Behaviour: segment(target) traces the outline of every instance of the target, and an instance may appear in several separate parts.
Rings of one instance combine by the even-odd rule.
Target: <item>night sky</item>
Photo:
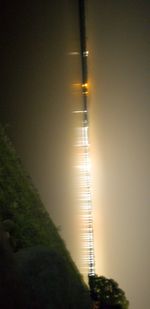
[[[101,0],[87,0],[87,26],[88,30],[90,95],[91,149],[93,172],[94,228],[96,255],[96,270],[98,274],[114,278],[126,292],[131,304],[130,309],[150,308],[149,292],[150,280],[149,262],[150,258],[150,248],[149,244],[150,232],[149,222],[150,218],[150,192],[149,188],[150,178],[150,112],[148,76],[149,68],[149,1],[129,0]],[[71,52],[79,52],[79,35],[77,1],[73,0],[50,1],[46,0],[26,1],[8,1],[0,2],[0,24],[1,28],[0,45],[0,57],[1,65],[0,74],[1,90],[0,119],[3,124],[8,124],[7,131],[12,140],[44,203],[56,225],[61,227],[60,231],[74,260],[79,265],[80,256],[79,251],[79,205],[77,201],[74,145],[75,141],[75,129],[77,122],[72,112],[81,101],[80,88],[74,85],[80,83],[81,79],[80,56]]]

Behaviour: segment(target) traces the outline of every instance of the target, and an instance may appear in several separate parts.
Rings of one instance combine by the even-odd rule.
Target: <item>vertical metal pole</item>
[[[89,53],[87,49],[86,27],[85,4],[85,0],[79,0],[79,17],[80,39],[80,52],[81,56],[82,78],[82,99],[83,97],[82,113],[83,117],[82,118],[82,148],[83,154],[81,166],[81,177],[82,181],[81,198],[82,206],[84,210],[83,222],[84,230],[82,237],[83,237],[84,254],[83,258],[87,261],[88,265],[88,276],[95,276],[95,261],[94,250],[93,227],[92,205],[91,182],[90,166],[89,143],[89,130],[88,107],[88,55]]]

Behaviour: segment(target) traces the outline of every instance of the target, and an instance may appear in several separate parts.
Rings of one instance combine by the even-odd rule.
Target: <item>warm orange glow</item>
[[[88,83],[85,83],[83,84],[82,85],[83,88],[88,88]]]
[[[79,83],[73,83],[72,86],[75,87],[80,87],[81,84]]]
[[[83,85],[82,83],[82,93],[83,95],[87,95],[88,93],[88,83],[84,83]]]

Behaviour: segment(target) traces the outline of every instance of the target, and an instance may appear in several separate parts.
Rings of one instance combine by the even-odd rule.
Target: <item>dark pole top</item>
[[[86,35],[86,24],[85,7],[85,1],[83,0],[79,0],[79,20],[80,38],[80,46],[81,54],[82,72],[82,83],[85,84],[88,82],[88,78],[87,61],[87,57],[88,53],[87,52]]]
[[[79,23],[80,41],[80,51],[81,59],[82,77],[82,86],[83,104],[83,111],[85,111],[84,115],[83,116],[83,125],[86,126],[88,125],[88,102],[87,98],[88,94],[88,62],[87,64],[88,54],[86,40],[86,24],[85,5],[85,1],[83,0],[78,0],[79,12]]]

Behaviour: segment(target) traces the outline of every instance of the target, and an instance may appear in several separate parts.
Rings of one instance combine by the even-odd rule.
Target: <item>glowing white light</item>
[[[77,129],[77,142],[75,146],[77,147],[79,155],[78,160],[76,167],[79,173],[79,179],[80,193],[79,197],[80,205],[80,210],[81,210],[80,214],[82,222],[81,232],[82,248],[82,258],[84,263],[84,267],[88,272],[89,275],[93,275],[95,273],[94,252],[93,228],[92,206],[91,173],[91,163],[89,153],[90,146],[89,141],[89,137],[88,116],[87,118],[88,111],[84,105],[83,110],[77,110],[72,113],[79,114],[83,115],[82,122],[82,126]],[[82,84],[82,93],[84,96],[85,101],[88,93],[88,82],[84,81],[86,82]],[[88,57],[88,51],[84,51],[83,56]]]
[[[75,51],[70,52],[68,53],[69,55],[74,56],[79,55],[79,52]]]
[[[92,235],[88,237],[87,235],[81,235],[81,238],[85,240],[92,240],[93,242],[93,236]]]
[[[84,51],[83,54],[84,57],[88,57],[89,53],[89,51]]]
[[[80,114],[87,113],[87,111],[85,110],[77,110],[72,112],[75,114]]]
[[[79,198],[80,202],[81,214],[80,214],[82,221],[81,235],[82,245],[82,254],[83,264],[84,268],[88,271],[89,275],[93,275],[95,273],[94,268],[95,268],[94,261],[94,252],[93,229],[92,206],[91,182],[91,164],[89,156],[89,143],[88,132],[89,128],[88,125],[83,125],[83,127],[79,128],[78,131],[79,135],[78,136],[78,141],[77,145],[80,149],[79,164],[76,166],[79,171],[80,194]],[[87,84],[83,84],[82,86],[84,89],[87,88]],[[86,124],[86,121],[83,123]],[[79,112],[81,111],[77,111],[77,113]]]

